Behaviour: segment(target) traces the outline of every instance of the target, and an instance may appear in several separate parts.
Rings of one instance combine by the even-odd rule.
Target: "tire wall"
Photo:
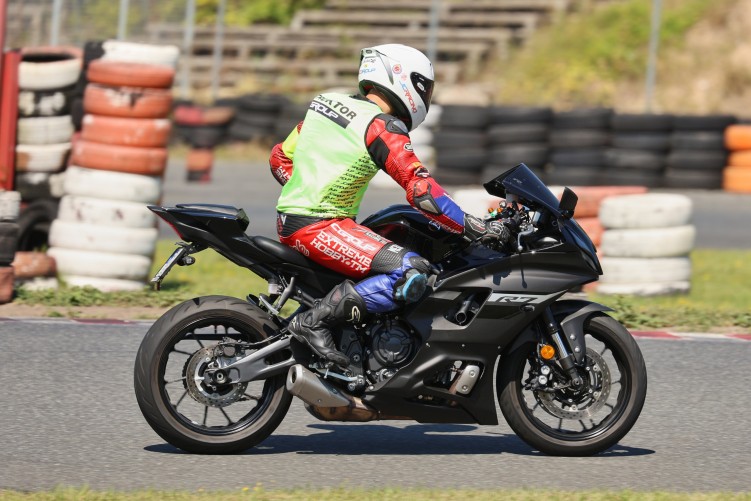
[[[727,165],[723,172],[723,187],[725,191],[740,193],[751,193],[751,125],[747,124],[738,124],[728,127],[725,131],[724,138],[726,147],[730,150]]]
[[[156,218],[145,206],[160,201],[162,194],[162,185],[167,162],[167,145],[171,129],[172,87],[179,50],[175,47],[108,41],[90,48],[84,75],[81,117],[77,124],[81,132],[72,145],[71,157],[63,185],[58,216],[51,224],[49,235],[49,255],[55,258],[58,276],[70,286],[88,286],[107,291],[140,289],[145,285],[151,266],[157,238]]]
[[[21,198],[20,193],[13,191],[0,191],[0,304],[5,304],[12,300],[14,290],[15,270],[13,264],[17,251],[19,232],[19,226],[17,222],[20,210],[20,206]]]

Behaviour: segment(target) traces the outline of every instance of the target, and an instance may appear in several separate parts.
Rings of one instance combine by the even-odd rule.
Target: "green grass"
[[[606,4],[591,11],[586,9],[581,13],[568,16],[564,22],[556,23],[537,32],[527,45],[502,64],[496,73],[500,76],[498,95],[501,102],[540,105],[546,104],[558,107],[603,105],[611,106],[618,100],[617,83],[629,80],[643,80],[647,62],[652,2],[643,0],[626,0]],[[689,29],[702,19],[724,10],[734,0],[663,0],[660,40],[660,55],[672,48],[680,48]]]
[[[257,486],[243,488],[237,491],[211,492],[174,492],[144,491],[124,492],[60,489],[48,492],[26,493],[0,490],[0,501],[154,501],[158,500],[183,501],[199,501],[220,499],[228,501],[309,501],[325,499],[329,501],[401,501],[407,499],[411,501],[451,501],[459,499],[470,501],[498,500],[509,501],[732,501],[751,501],[751,493],[689,493],[605,491],[515,490],[491,490],[445,489],[438,490],[385,488],[368,490],[360,489],[332,489],[267,491]]]
[[[697,250],[692,253],[693,275],[691,293],[683,295],[644,298],[625,296],[592,296],[593,299],[615,309],[614,316],[631,328],[677,328],[682,330],[751,329],[751,264],[751,251],[729,250]],[[206,250],[195,255],[197,263],[188,267],[175,266],[164,282],[162,291],[145,290],[136,292],[104,293],[88,288],[63,288],[47,291],[28,291],[21,289],[16,301],[23,304],[39,304],[53,307],[114,306],[167,307],[197,296],[217,294],[243,298],[250,294],[266,293],[267,283],[246,269],[236,266],[212,250]],[[164,240],[158,243],[153,274],[175,248],[174,241]]]

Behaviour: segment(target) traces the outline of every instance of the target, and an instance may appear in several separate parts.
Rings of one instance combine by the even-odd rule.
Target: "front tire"
[[[559,456],[587,456],[599,453],[613,446],[632,428],[639,416],[646,397],[647,381],[646,367],[638,346],[631,335],[619,322],[604,314],[592,317],[585,322],[584,331],[587,349],[587,362],[582,374],[591,390],[578,395],[567,389],[545,392],[530,386],[538,363],[536,342],[526,343],[502,357],[497,376],[497,389],[500,406],[504,416],[515,433],[527,443],[543,453]]]
[[[278,327],[262,312],[248,303],[239,299],[221,296],[207,296],[193,299],[175,306],[161,317],[148,331],[141,344],[136,357],[134,381],[137,400],[145,419],[157,434],[172,445],[188,452],[207,454],[226,454],[239,452],[255,446],[270,435],[282,421],[293,397],[286,391],[284,374],[253,382],[210,387],[203,384],[202,375],[211,357],[211,346],[228,339],[253,343],[261,341],[276,333]]]

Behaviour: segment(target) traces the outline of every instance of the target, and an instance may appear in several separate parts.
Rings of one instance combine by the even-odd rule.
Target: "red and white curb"
[[[0,317],[0,324],[12,325],[14,323],[63,324],[122,326],[139,326],[150,327],[156,320],[128,320],[112,319],[54,318]],[[751,333],[732,333],[728,334],[661,331],[649,331],[631,330],[631,334],[638,339],[669,340],[696,341],[706,340],[751,341]]]

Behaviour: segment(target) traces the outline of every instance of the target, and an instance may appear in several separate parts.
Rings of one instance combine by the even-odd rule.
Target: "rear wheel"
[[[149,425],[167,442],[188,452],[210,454],[236,453],[255,446],[271,434],[281,422],[288,409],[292,398],[285,388],[285,374],[247,383],[227,384],[207,384],[203,374],[215,360],[217,343],[257,343],[276,333],[277,328],[268,318],[245,301],[224,296],[209,296],[187,301],[171,309],[154,324],[146,335],[137,354],[135,369],[135,388],[138,404]],[[237,357],[253,352],[248,349],[233,355]]]
[[[580,370],[584,386],[575,390],[566,386],[556,366],[546,363],[539,357],[536,343],[527,343],[502,358],[498,373],[497,389],[501,409],[510,426],[525,442],[544,453],[563,456],[586,456],[601,452],[616,444],[634,425],[641,411],[646,397],[647,379],[645,364],[638,346],[628,331],[617,321],[605,315],[591,317],[585,324],[586,362]]]

